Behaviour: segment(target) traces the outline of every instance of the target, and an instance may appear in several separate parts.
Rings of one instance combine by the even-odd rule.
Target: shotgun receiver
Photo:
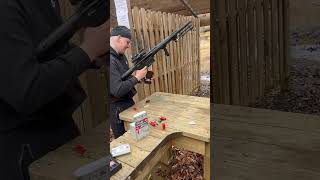
[[[167,57],[168,55],[169,57],[169,53],[166,47],[172,40],[177,41],[189,31],[193,29],[192,22],[190,21],[184,25],[183,26],[172,33],[164,40],[151,49],[150,51],[146,53],[143,49],[138,52],[132,59],[133,66],[121,76],[121,79],[124,80],[128,78],[134,71],[139,70],[146,66],[149,67],[154,61],[154,57],[156,53],[162,49],[163,49]]]

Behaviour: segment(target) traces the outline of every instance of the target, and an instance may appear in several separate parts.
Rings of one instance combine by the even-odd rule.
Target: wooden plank
[[[319,153],[319,133],[313,132],[299,131],[299,130],[273,126],[249,123],[242,123],[244,122],[225,120],[224,117],[217,117],[215,122],[214,129],[214,136],[222,137],[226,137],[235,139],[246,140],[270,145],[274,146],[278,146],[284,149],[288,149],[294,150],[300,152],[306,152],[315,154]]]
[[[185,58],[186,56],[185,63],[185,70],[183,74],[183,75],[185,78],[185,87],[184,91],[185,90],[184,94],[188,94],[189,88],[189,68],[190,54],[190,50],[188,48],[190,47],[189,43],[190,44],[189,34],[186,34],[185,36],[185,40],[186,52],[185,50],[186,55]],[[185,18],[185,22],[189,19]]]
[[[152,41],[154,40],[151,40],[151,36],[154,36],[154,29],[150,26],[152,23],[152,15],[150,10],[147,10],[146,13],[146,25],[145,25],[147,30],[146,34],[147,32],[149,39],[149,45],[150,49],[154,47],[155,46]],[[152,83],[148,85],[150,89],[149,93],[151,94],[155,92],[156,87],[155,80],[152,80]],[[155,69],[157,69],[153,66],[157,66],[156,63],[153,63],[149,68],[150,71],[154,71],[152,72],[155,73],[154,70]],[[153,37],[152,37],[153,39],[155,38]],[[155,59],[155,56],[154,57]]]
[[[180,40],[182,49],[181,48],[182,58],[182,64],[181,68],[182,74],[181,72],[182,80],[182,94],[185,94],[186,85],[184,84],[186,84],[185,81],[186,77],[184,75],[185,70],[186,58],[186,47],[185,42],[186,37],[182,37]],[[185,17],[182,17],[181,19],[181,23],[180,25],[184,24],[182,23],[185,22]]]
[[[136,168],[149,154],[150,152],[140,148],[134,145],[131,145],[130,143],[130,150],[131,150],[130,154],[128,154],[121,156],[117,157],[117,161],[118,160],[127,164],[132,167]],[[110,147],[111,149],[120,145],[127,142],[124,138],[119,137],[117,141],[113,141],[110,143]],[[150,146],[154,147],[154,144],[150,144]],[[122,139],[119,139],[120,138]]]
[[[306,169],[311,163],[309,162],[316,162],[312,160],[308,162],[309,165],[305,166],[301,161],[308,161],[308,159],[303,160],[303,158],[307,157],[311,158],[312,155],[296,152],[292,149],[284,149],[278,146],[274,146],[252,141],[221,137],[215,137],[215,157],[216,157],[214,169],[215,174],[215,179],[232,179],[249,180],[260,179],[264,180],[273,179],[295,180],[302,179],[307,179],[316,180],[319,176],[319,172]],[[234,150],[235,146],[237,150]]]
[[[279,82],[279,76],[278,61],[279,63],[278,54],[278,40],[277,19],[277,0],[271,0],[271,16],[272,20],[271,24],[272,30],[272,63],[273,81],[273,86],[276,86]]]
[[[190,48],[189,55],[189,65],[188,63],[189,72],[188,76],[189,78],[189,86],[188,90],[189,89],[187,94],[191,94],[193,90],[194,80],[193,82],[194,70],[193,64],[194,60],[194,47],[195,47],[194,43],[195,39],[194,32],[190,31],[192,32],[187,33],[189,34],[189,50]],[[188,21],[189,19],[192,23],[194,25],[192,17],[188,17]]]
[[[197,64],[198,59],[197,56],[198,42],[194,42],[193,45],[193,51],[192,56],[193,58],[191,66],[192,68],[192,91],[194,91],[198,87],[197,82],[198,84],[197,78],[200,73],[200,71],[198,71],[199,67]],[[197,29],[196,31],[192,31],[193,37],[193,39],[198,40],[198,34]],[[195,19],[193,19],[193,23],[194,27],[197,27],[197,20]]]
[[[155,18],[155,12],[149,11],[148,14],[149,18],[148,16],[149,21],[146,23],[148,23],[148,27],[150,36],[150,45],[153,47],[157,46],[156,45],[155,38],[155,34],[158,29],[155,28],[156,19]],[[154,78],[155,78],[152,83],[154,84],[154,88],[151,92],[151,94],[155,92],[156,91],[160,91],[159,85],[159,81],[158,64],[159,57],[158,53],[154,56],[155,61],[152,66],[152,70],[154,73]]]
[[[169,150],[165,152],[164,153],[161,158],[160,163],[165,165],[168,166],[170,165],[170,161],[172,156],[172,150]]]
[[[158,75],[157,79],[159,80],[159,91],[166,91],[165,84],[164,75],[164,59],[162,57],[162,52],[158,52],[156,56],[155,55],[158,66]],[[155,43],[157,44],[161,42],[160,35],[160,16],[161,16],[160,12],[155,12],[154,17],[155,18],[154,25],[156,27],[155,30]]]
[[[200,87],[200,21],[198,21],[197,26],[198,27],[197,30],[197,43],[198,41],[197,46],[197,67],[198,65],[197,71],[198,69],[197,78],[197,86]],[[212,86],[213,83],[211,83],[213,81],[211,77],[210,81],[210,89],[213,89]],[[211,30],[210,32],[210,39],[214,38],[212,36]],[[210,72],[211,72],[214,70],[210,68]],[[210,49],[209,48],[210,52],[212,51],[211,47]],[[213,92],[212,94],[211,92],[211,98],[212,96]],[[210,63],[210,65],[212,64],[214,63]],[[213,102],[212,100],[211,102]],[[210,43],[211,45],[211,42]],[[210,60],[211,62],[211,59]]]
[[[179,82],[181,77],[179,73],[180,71],[180,53],[180,49],[179,42],[172,42],[175,50],[175,57],[174,59],[175,63],[174,70],[175,81],[176,89],[175,93],[179,94],[181,90],[181,87],[180,82]],[[173,19],[173,26],[174,30],[178,29],[180,27],[179,24],[179,16],[176,14]]]
[[[244,123],[251,123],[259,125],[265,125],[269,126],[280,127],[284,129],[292,129],[301,131],[304,130],[310,132],[316,132],[320,133],[320,123],[319,125],[320,118],[319,116],[303,114],[286,112],[264,109],[244,107],[242,106],[233,106],[227,105],[215,104],[213,114],[215,118],[221,118],[225,120],[238,121]]]
[[[281,88],[283,86],[284,78],[283,74],[284,70],[284,40],[284,32],[283,27],[284,29],[283,12],[283,0],[279,0],[281,1],[278,1],[278,29],[279,37],[278,41],[279,45],[279,83]]]
[[[176,50],[177,54],[176,77],[176,83],[178,87],[178,91],[177,92],[178,94],[182,94],[182,72],[181,67],[182,61],[181,48],[181,44],[179,40],[176,44],[177,52]],[[177,15],[175,20],[175,25],[176,23],[177,27],[180,27],[181,25],[181,16]]]
[[[264,28],[265,34],[264,32],[265,40],[265,45],[266,43],[265,50],[265,67],[266,71],[265,73],[266,89],[269,89],[273,87],[272,84],[273,83],[272,79],[272,40],[271,21],[270,2],[270,0],[263,0],[264,4],[263,8],[264,14],[264,19],[265,25],[264,23]]]
[[[187,46],[187,38],[185,35],[183,38],[182,36],[183,56],[183,65],[182,69],[183,85],[182,94],[186,94],[187,84],[187,77],[185,76],[187,61],[187,48],[186,50]],[[186,19],[184,16],[182,19],[182,25],[186,20]]]
[[[133,22],[136,32],[136,39],[137,41],[136,46],[139,50],[143,48],[143,44],[141,30],[141,21],[139,13],[139,9],[136,7],[132,9],[132,17]],[[144,89],[143,85],[139,84],[135,87],[137,87],[137,93],[138,99],[145,97],[144,90]]]
[[[168,92],[171,93],[172,93],[173,89],[172,91],[172,84],[171,69],[172,69],[171,64],[171,56],[166,56],[167,66],[167,71],[166,75],[168,78]],[[168,16],[171,14],[165,14],[164,12],[163,17],[164,33],[164,38],[168,37],[169,33],[168,20]],[[168,47],[167,47],[168,49],[170,48]]]
[[[239,23],[240,35],[240,40],[241,44],[239,49],[240,51],[240,75],[241,73],[240,82],[241,87],[240,88],[241,100],[241,104],[244,105],[248,105],[249,101],[248,88],[248,79],[247,75],[248,71],[247,62],[247,42],[246,23],[246,10],[245,12],[246,6],[246,2],[244,1],[239,1],[240,11],[240,16],[239,20],[240,24]]]
[[[169,71],[171,78],[172,89],[172,93],[176,93],[176,86],[174,73],[175,67],[175,50],[171,41],[167,47],[168,50],[170,55],[170,71]],[[174,14],[168,14],[168,36],[174,31],[173,24],[174,19],[173,18],[175,17]]]
[[[185,64],[183,76],[185,77],[185,84],[184,93],[183,93],[184,95],[188,94],[189,85],[188,81],[189,77],[188,78],[189,72],[189,66],[188,68],[189,62],[189,58],[190,60],[189,53],[189,41],[188,34],[186,34],[185,37]],[[187,17],[185,17],[184,20],[184,22],[188,21]]]
[[[178,59],[177,63],[178,61],[177,68],[177,82],[176,82],[178,85],[179,89],[178,93],[181,94],[183,93],[183,87],[182,83],[183,85],[182,79],[183,81],[183,73],[182,68],[184,59],[183,58],[183,40],[180,39],[177,43],[178,53]],[[181,27],[181,26],[183,23],[182,16],[178,16],[177,21],[177,26]]]
[[[116,143],[112,143],[111,148],[115,147],[119,144],[126,142],[127,143],[131,145],[129,146],[134,146],[141,149],[145,151],[151,152],[158,144],[160,144],[163,139],[159,137],[152,136],[148,136],[144,138],[140,141],[138,141],[132,138],[131,134],[130,133],[132,132],[128,131],[130,132],[126,133],[120,137],[114,142]]]
[[[185,47],[186,49],[185,44],[185,37],[183,37],[180,39],[181,49],[182,47],[181,51],[182,55],[181,72],[181,79],[182,91],[181,91],[182,93],[180,94],[184,94],[185,90],[185,78],[184,74],[185,70],[184,71],[186,58],[185,51],[186,51]],[[181,19],[180,26],[182,25],[185,19],[184,18],[183,16]]]
[[[184,75],[186,78],[186,89],[185,94],[189,94],[190,88],[190,51],[191,53],[190,48],[191,46],[190,45],[191,41],[190,43],[190,34],[188,33],[184,36],[186,36],[186,43],[187,49],[186,53],[187,57],[186,58],[186,70],[184,74]],[[186,21],[188,21],[188,18],[186,18]]]
[[[211,175],[210,160],[210,154],[211,152],[210,147],[210,143],[205,143],[205,152],[203,165],[204,173],[204,179],[209,180],[211,180]]]
[[[259,91],[258,96],[261,97],[264,95],[265,83],[265,79],[264,74],[265,70],[264,61],[264,47],[264,32],[263,30],[265,22],[263,16],[263,9],[262,4],[263,0],[256,0],[256,7],[257,29],[257,67],[257,74],[259,86]]]
[[[229,42],[229,49],[230,49],[229,53],[231,66],[230,70],[231,74],[231,88],[230,86],[232,93],[231,100],[231,104],[235,104],[236,105],[240,104],[239,77],[238,53],[237,38],[236,18],[236,0],[230,0],[229,3],[229,9],[230,13],[229,20],[229,26],[228,31],[230,35]]]
[[[190,69],[191,72],[190,77],[190,93],[192,93],[194,91],[195,87],[195,76],[196,74],[195,69],[196,67],[194,63],[195,62],[196,50],[196,45],[197,43],[192,41],[197,40],[196,33],[197,32],[191,31],[191,52]],[[196,27],[195,24],[195,20],[191,18],[190,18],[192,23],[194,27]]]
[[[221,87],[219,69],[220,71],[220,63],[219,65],[220,59],[220,43],[219,38],[220,38],[219,34],[219,30],[218,21],[217,19],[218,15],[216,9],[216,0],[214,0],[212,4],[212,29],[210,32],[210,36],[212,36],[210,40],[210,43],[212,47],[212,49],[210,52],[210,67],[211,71],[210,76],[211,83],[210,90],[211,97],[210,98],[212,103],[221,103],[220,88]]]
[[[217,4],[217,9],[219,17],[220,22],[219,23],[220,29],[220,33],[221,53],[221,60],[220,58],[221,64],[221,71],[222,71],[221,75],[222,81],[221,83],[222,87],[221,92],[222,90],[222,102],[226,104],[230,104],[230,99],[229,74],[229,62],[227,41],[228,37],[227,31],[226,20],[226,12],[225,1],[218,1]]]
[[[283,14],[284,22],[283,20],[284,26],[284,40],[283,38],[284,44],[284,67],[283,71],[284,77],[284,84],[282,88],[283,90],[287,90],[288,88],[288,75],[289,77],[288,70],[288,65],[290,56],[289,55],[289,17],[290,19],[289,12],[289,1],[287,0],[283,0]]]
[[[195,53],[196,41],[195,43],[196,38],[194,30],[189,32],[190,36],[190,50],[191,48],[190,55],[191,59],[190,60],[190,89],[188,94],[191,94],[194,90],[194,86],[195,82],[194,79],[196,78],[194,78],[196,71],[195,73],[195,68],[194,64],[195,60]],[[194,22],[194,17],[189,17],[190,21],[195,25]]]
[[[141,22],[140,20],[142,27],[141,37],[143,42],[143,48],[147,53],[150,50],[149,39],[147,27],[146,28],[148,19],[147,18],[145,9],[142,8],[141,7],[139,16],[140,14]],[[147,84],[143,83],[144,89],[144,93],[145,97],[149,96],[150,94],[150,86]]]
[[[190,81],[189,79],[190,86],[189,93],[187,94],[191,94],[193,92],[194,88],[194,73],[195,75],[194,69],[194,65],[193,67],[195,59],[194,52],[195,42],[194,42],[196,38],[195,35],[195,34],[192,30],[190,33],[189,31],[190,37],[190,62],[189,66],[190,72]],[[193,24],[193,17],[189,17],[189,18],[192,22]]]
[[[253,0],[248,0],[248,5],[247,3],[248,11],[248,42],[249,44],[248,49],[249,55],[248,72],[248,82],[249,104],[252,103],[254,103],[256,96],[256,85],[257,85],[255,80],[256,74],[255,52],[256,47],[255,38],[256,40],[254,25],[255,25],[254,18],[254,5]]]
[[[163,66],[164,70],[163,73],[164,79],[165,91],[163,92],[169,92],[169,83],[167,82],[171,82],[168,79],[167,73],[168,73],[167,63],[167,59],[169,59],[164,55],[166,54],[162,51]],[[160,20],[160,38],[161,40],[165,39],[166,35],[165,36],[164,24],[166,21],[164,20],[165,16],[165,14],[163,13],[161,13]]]

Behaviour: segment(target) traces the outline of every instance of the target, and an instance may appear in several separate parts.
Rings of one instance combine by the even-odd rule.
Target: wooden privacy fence
[[[285,88],[287,83],[288,39],[288,0],[215,0],[213,3],[213,19],[214,23],[213,31],[214,35],[213,42],[213,71],[214,103],[234,104],[248,105],[255,102],[256,98],[261,97],[268,90],[275,87]]]
[[[147,10],[134,7],[131,12],[130,20],[132,33],[133,34],[131,51],[127,55],[130,57],[136,54],[140,49],[144,49],[146,52],[162,41],[174,31],[186,23],[191,20],[194,27],[194,29],[185,34],[186,35],[176,42],[173,41],[167,46],[170,56],[166,56],[163,50],[156,54],[155,61],[152,66],[152,70],[154,73],[154,79],[151,85],[141,84],[137,84],[138,93],[134,100],[140,100],[150,95],[155,92],[166,92],[178,94],[189,94],[194,90],[199,87],[200,83],[199,46],[199,34],[200,20],[193,17],[188,17],[180,15]],[[131,60],[129,60],[131,65]]]

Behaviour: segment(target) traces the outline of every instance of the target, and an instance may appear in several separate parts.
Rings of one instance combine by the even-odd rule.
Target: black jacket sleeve
[[[129,93],[139,81],[133,76],[132,76],[126,80],[125,81],[121,80],[121,75],[117,65],[115,61],[111,61],[110,64],[110,78],[111,76],[110,83],[110,87],[111,93],[114,97],[119,98],[123,97],[124,96]]]
[[[88,56],[83,50],[78,47],[75,47],[65,54],[49,61],[43,63],[34,57],[34,51],[36,45],[32,39],[28,28],[29,24],[24,16],[23,10],[13,3],[15,1],[1,1],[0,6],[0,21],[2,25],[0,29],[0,81],[1,85],[0,92],[0,99],[1,99],[10,105],[19,113],[26,115],[31,114],[43,106],[62,93],[71,81],[88,68],[90,61]]]

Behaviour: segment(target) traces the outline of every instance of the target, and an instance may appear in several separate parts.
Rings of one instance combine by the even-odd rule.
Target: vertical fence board
[[[229,7],[229,29],[228,31],[230,35],[229,42],[229,47],[230,53],[229,51],[230,61],[230,66],[229,64],[231,75],[231,80],[230,87],[232,90],[231,104],[239,105],[240,103],[239,84],[239,68],[238,55],[237,36],[236,14],[236,0],[230,0]]]

